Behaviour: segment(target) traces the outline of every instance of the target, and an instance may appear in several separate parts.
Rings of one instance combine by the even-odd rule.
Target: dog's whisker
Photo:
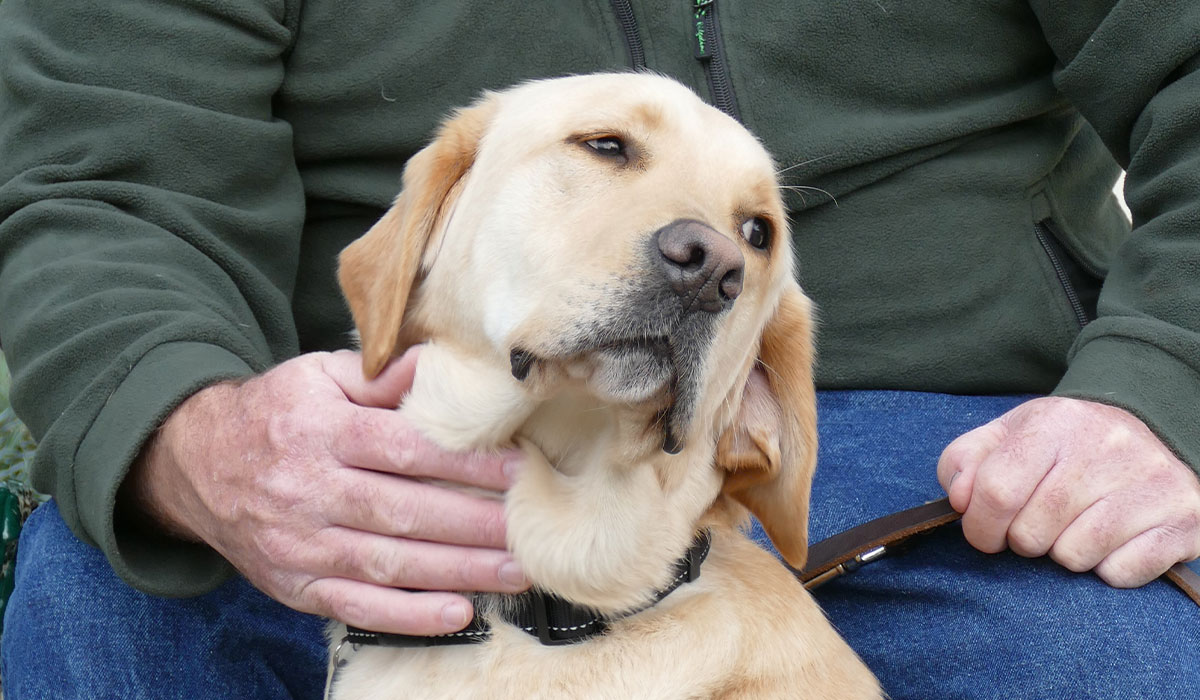
[[[758,364],[763,367],[764,371],[778,379],[782,376],[772,367],[766,362],[759,358]]]
[[[809,165],[831,157],[832,154],[827,154],[820,156],[796,163],[776,171],[776,175],[780,176],[791,170]]]
[[[815,186],[795,185],[787,185],[781,184],[777,186],[779,190],[794,192],[800,196],[804,201],[804,192],[808,191],[823,194],[828,197],[833,203],[835,207],[839,206],[838,202],[835,196],[827,190]]]

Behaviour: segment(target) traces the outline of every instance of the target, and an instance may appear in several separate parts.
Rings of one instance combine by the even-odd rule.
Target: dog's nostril
[[[694,309],[711,313],[718,313],[728,308],[729,303],[742,292],[744,260],[737,244],[733,240],[701,222],[690,220],[679,220],[665,226],[654,234],[654,244],[657,249],[659,266],[667,286],[687,302],[689,311]]]
[[[719,292],[723,301],[731,301],[737,298],[740,294],[742,290],[742,269],[738,268],[729,271],[721,278],[719,285]]]

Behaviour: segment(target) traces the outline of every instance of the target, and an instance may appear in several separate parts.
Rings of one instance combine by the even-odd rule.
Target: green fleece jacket
[[[697,12],[693,0],[354,2],[311,0],[134,2],[6,0],[0,5],[0,342],[14,372],[13,403],[40,441],[34,483],[54,495],[74,532],[103,549],[120,575],[144,591],[181,596],[206,591],[230,573],[216,553],[124,528],[113,514],[117,489],[142,443],[180,400],[213,381],[259,372],[300,352],[345,347],[351,324],[334,278],[335,253],[374,223],[397,190],[402,167],[447,111],[489,89],[536,77],[641,67],[672,75],[737,116],[765,142],[783,168],[802,284],[820,306],[819,386],[958,392],[1049,392],[1116,404],[1142,417],[1187,463],[1200,464],[1200,4],[1192,0],[926,0],[718,0]],[[1109,191],[1120,165],[1127,169],[1133,231]]]

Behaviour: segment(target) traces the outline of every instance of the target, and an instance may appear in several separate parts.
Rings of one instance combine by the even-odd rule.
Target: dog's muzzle
[[[673,455],[680,451],[700,392],[701,377],[717,325],[715,321],[732,308],[743,288],[745,260],[737,243],[701,221],[680,218],[650,234],[638,282],[613,291],[600,312],[583,329],[562,339],[562,346],[544,351],[518,347],[510,348],[511,376],[525,382],[540,360],[572,362],[585,359],[590,369],[590,385],[604,399],[627,404],[659,403],[654,423],[663,435],[662,450]]]
[[[656,231],[652,239],[658,254],[659,269],[669,287],[683,302],[682,311],[685,315],[694,311],[719,313],[728,309],[741,292],[745,261],[737,243],[703,223],[692,220],[677,220]]]

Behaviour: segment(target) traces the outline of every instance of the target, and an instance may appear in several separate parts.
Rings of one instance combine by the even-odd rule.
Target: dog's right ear
[[[716,464],[728,472],[723,490],[745,506],[757,517],[776,548],[793,568],[802,569],[807,557],[807,532],[811,484],[815,469],[817,443],[816,400],[813,379],[813,335],[812,304],[794,282],[786,288],[775,314],[763,330],[757,367],[749,376],[735,422],[721,435],[717,445]]]
[[[457,112],[441,126],[434,141],[412,157],[405,166],[401,191],[388,211],[366,234],[349,245],[339,256],[338,279],[361,339],[364,376],[374,378],[394,354],[411,290],[421,272],[421,263],[428,243],[445,223],[446,216],[461,191],[461,185],[474,162],[481,139],[497,107],[497,98],[488,94],[477,103]]]

